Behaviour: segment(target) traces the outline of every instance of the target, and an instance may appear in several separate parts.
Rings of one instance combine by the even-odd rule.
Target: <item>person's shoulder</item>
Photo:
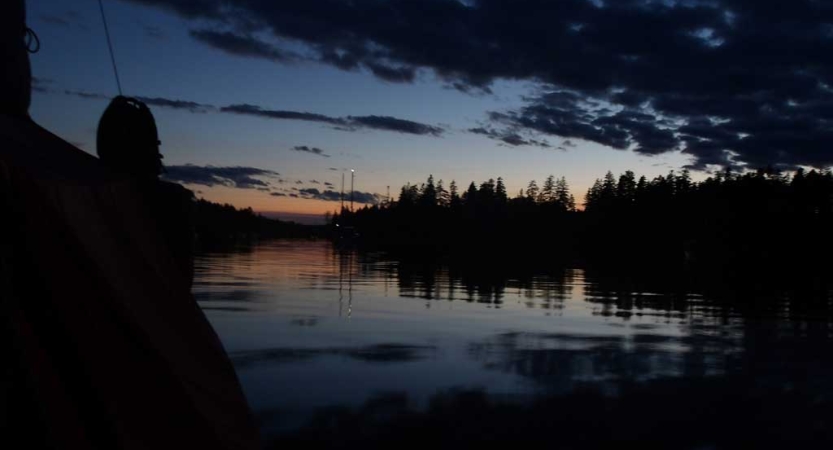
[[[92,184],[114,181],[115,177],[107,171],[97,158],[69,143],[37,124],[29,118],[21,118],[0,114],[0,159],[8,164],[14,171],[24,173],[36,178],[47,180],[60,180],[71,183]]]

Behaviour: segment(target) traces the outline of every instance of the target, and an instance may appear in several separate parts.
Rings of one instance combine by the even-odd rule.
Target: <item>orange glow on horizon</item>
[[[185,186],[194,192],[197,198],[203,198],[209,201],[222,204],[230,204],[239,209],[251,207],[256,212],[274,212],[309,215],[323,215],[328,212],[332,213],[340,210],[340,202],[295,198],[284,196],[273,196],[269,193],[252,189],[235,189],[224,187],[214,187],[208,188],[201,186]],[[361,204],[355,204],[356,209],[365,206]],[[346,198],[345,205],[349,206]]]
[[[202,198],[217,203],[230,204],[240,209],[250,207],[255,211],[263,213],[284,213],[308,215],[319,215],[324,216],[327,212],[334,213],[340,210],[340,202],[298,198],[286,196],[274,196],[267,192],[254,189],[241,189],[217,186],[213,187],[186,185],[186,187],[193,191],[197,198]],[[586,187],[581,186],[571,189],[576,200],[576,208],[582,211],[585,198]],[[349,193],[345,192],[345,206],[349,208]],[[366,204],[354,203],[354,209],[363,208]],[[395,190],[391,189],[392,200],[396,200],[397,196],[392,194]]]

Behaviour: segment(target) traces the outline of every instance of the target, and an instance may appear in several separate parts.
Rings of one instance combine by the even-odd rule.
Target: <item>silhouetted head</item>
[[[0,74],[0,113],[22,117],[27,117],[31,98],[31,72],[27,48],[25,41],[27,30],[25,23],[25,0],[3,0],[0,4],[0,53],[0,59],[2,59],[2,68]]]
[[[155,178],[162,172],[161,155],[159,151],[159,140],[154,117],[146,104],[133,98],[119,96],[113,99],[103,114],[99,123],[97,134],[97,153],[102,162],[113,170],[138,178],[146,179]]]

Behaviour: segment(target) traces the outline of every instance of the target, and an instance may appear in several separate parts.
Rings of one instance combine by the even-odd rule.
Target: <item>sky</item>
[[[338,209],[343,175],[350,190],[351,170],[355,170],[354,198],[362,205],[386,199],[388,186],[394,199],[404,183],[423,183],[429,174],[448,183],[455,179],[462,192],[469,183],[502,177],[510,194],[550,175],[565,176],[579,202],[597,177],[631,170],[648,178],[688,168],[697,180],[724,166],[743,171],[767,166],[788,170],[798,167],[824,168],[833,165],[833,3],[819,0],[557,0],[103,0],[123,93],[146,101],[157,120],[168,179],[185,184],[200,197],[304,222]],[[97,122],[109,100],[118,93],[97,0],[29,0],[28,23],[41,40],[41,50],[31,56],[35,84],[31,114],[38,123],[93,155]]]

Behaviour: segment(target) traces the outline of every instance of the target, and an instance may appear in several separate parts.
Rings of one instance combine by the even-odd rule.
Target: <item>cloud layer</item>
[[[320,156],[330,158],[330,155],[324,153],[324,151],[320,148],[303,145],[304,146],[298,146],[292,147],[293,151],[309,153]]]
[[[171,99],[156,97],[146,97],[138,96],[135,98],[149,105],[175,109],[180,109],[192,112],[206,112],[215,109],[213,106],[194,102],[176,99]]]
[[[443,128],[388,116],[358,116],[336,117],[313,113],[281,110],[270,110],[247,104],[225,106],[219,110],[223,112],[281,120],[298,120],[322,123],[332,125],[336,128],[346,131],[355,131],[361,129],[371,129],[397,132],[407,134],[440,136],[443,132]]]
[[[316,188],[303,188],[298,191],[298,197],[302,198],[336,202],[341,201],[341,193],[329,189],[322,191]],[[353,202],[361,204],[375,204],[380,202],[382,198],[380,195],[368,192],[354,191],[353,194]],[[345,203],[349,202],[351,198],[350,192],[345,192],[344,197]]]
[[[529,80],[541,86],[541,92],[528,98],[524,107],[490,114],[495,134],[481,133],[512,145],[539,134],[596,142],[616,149],[630,149],[649,155],[681,150],[692,157],[694,168],[734,163],[825,166],[833,163],[833,4],[816,0],[795,0],[788,3],[771,0],[558,0],[373,0],[344,2],[340,0],[241,1],[233,5],[223,0],[126,0],[171,11],[226,39],[200,39],[203,43],[234,54],[280,61],[281,42],[291,41],[305,46],[304,57],[347,70],[364,70],[389,82],[412,82],[420,69],[433,72],[439,79],[463,91],[488,91],[495,79]],[[379,129],[383,123],[370,118],[371,126],[357,119],[355,123]],[[269,37],[268,47],[263,40],[250,41],[255,35]]]
[[[247,104],[238,104],[220,107],[212,105],[177,99],[172,99],[157,97],[136,96],[135,98],[149,105],[198,113],[217,111],[224,113],[251,116],[279,120],[295,120],[319,123],[330,125],[335,129],[343,131],[358,131],[364,129],[387,131],[416,135],[441,136],[445,130],[441,127],[389,116],[374,115],[362,116],[333,117],[321,114],[297,111],[264,109],[258,106]],[[86,99],[109,100],[110,96],[102,94],[76,90],[59,90],[48,87],[47,83],[34,80],[33,85],[33,90],[43,93],[57,93]],[[328,157],[329,155],[313,152],[322,156]]]
[[[271,187],[269,179],[278,176],[277,172],[269,170],[251,167],[233,166],[226,167],[206,165],[202,166],[188,164],[180,165],[165,166],[164,180],[185,184],[200,185],[211,187],[222,186],[244,189],[259,189]]]

